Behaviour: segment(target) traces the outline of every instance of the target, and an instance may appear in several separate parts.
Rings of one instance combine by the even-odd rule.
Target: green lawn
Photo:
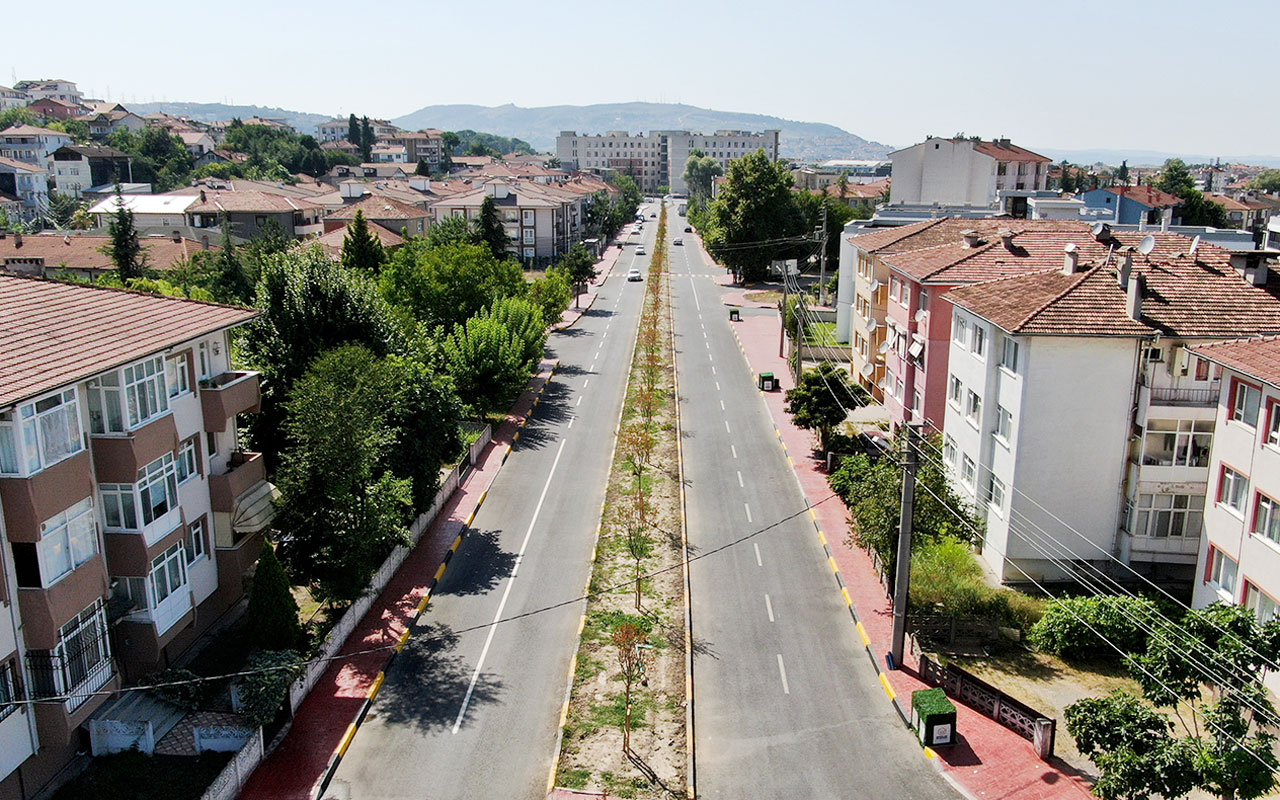
[[[814,322],[806,321],[804,327],[805,343],[809,345],[822,346],[834,346],[838,344],[836,337],[836,326],[834,322]]]

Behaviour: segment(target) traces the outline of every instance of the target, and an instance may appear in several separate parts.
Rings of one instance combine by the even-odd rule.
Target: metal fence
[[[911,614],[908,619],[908,630],[921,638],[937,644],[974,643],[988,643],[999,640],[999,620],[993,617],[973,616],[942,616]]]
[[[950,697],[996,721],[1032,742],[1040,758],[1047,759],[1052,756],[1056,734],[1056,719],[1049,718],[956,665],[941,666],[923,654],[919,658],[921,679],[928,684],[942,687]]]

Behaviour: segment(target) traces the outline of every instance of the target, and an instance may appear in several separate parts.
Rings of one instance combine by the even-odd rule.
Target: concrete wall
[[[988,206],[996,200],[994,177],[995,160],[988,156],[974,151],[973,142],[966,140],[955,142],[945,139],[930,139],[918,144],[890,154],[893,165],[890,204],[926,204]]]

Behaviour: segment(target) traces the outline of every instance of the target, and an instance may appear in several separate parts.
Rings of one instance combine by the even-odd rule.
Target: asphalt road
[[[722,271],[705,263],[695,235],[683,232],[685,219],[672,214],[669,237],[683,236],[686,246],[671,248],[674,327],[680,378],[689,539],[694,559],[690,576],[694,644],[695,764],[699,797],[734,800],[821,799],[860,797],[954,799],[958,794],[930,764],[889,703],[853,627],[799,489],[730,327],[719,289],[708,276]],[[742,314],[775,314],[772,310],[742,309]]]
[[[627,283],[626,273],[633,265],[647,273],[648,258],[626,247],[592,307],[574,327],[549,337],[548,352],[562,363],[475,518],[473,526],[439,584],[405,651],[397,658],[367,718],[356,735],[326,793],[325,798],[444,800],[543,798],[556,753],[557,727],[584,602],[580,599],[590,571],[589,559],[608,477],[614,429],[620,411],[643,294],[643,283]],[[648,221],[642,237],[630,237],[652,253],[657,221]],[[495,625],[494,620],[531,615]]]

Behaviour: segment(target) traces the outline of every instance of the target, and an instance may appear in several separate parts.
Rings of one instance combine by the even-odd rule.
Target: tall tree
[[[342,247],[341,262],[344,268],[355,270],[368,275],[378,275],[386,259],[381,242],[371,230],[361,210],[357,209],[354,218],[347,228]]]
[[[366,116],[361,119],[361,127],[359,144],[361,151],[361,157],[364,163],[368,163],[372,161],[372,148],[375,141],[375,136],[369,118]]]
[[[431,176],[431,170],[429,165],[425,159],[419,159],[415,171],[415,175],[422,176]]]
[[[1195,182],[1183,159],[1173,158],[1166,161],[1154,187],[1160,190],[1184,198],[1195,191]]]
[[[426,235],[426,249],[433,249],[447,246],[464,244],[469,245],[480,243],[474,224],[462,216],[451,216],[434,223],[429,228]]]
[[[348,126],[347,140],[350,144],[358,146],[361,144],[362,140],[360,123],[356,115],[353,113],[349,115]]]
[[[682,178],[688,187],[690,195],[709,199],[712,193],[714,178],[723,175],[723,169],[718,160],[713,157],[690,154]]]
[[[1155,184],[1157,189],[1176,195],[1181,199],[1180,214],[1182,223],[1186,225],[1207,225],[1217,227],[1225,227],[1227,223],[1226,211],[1222,205],[1206,199],[1202,193],[1195,188],[1195,181],[1185,163],[1181,159],[1175,158],[1166,162]]]
[[[1127,160],[1122,160],[1121,165],[1117,168],[1116,175],[1117,182],[1121,185],[1128,185],[1130,176],[1130,172],[1127,164]]]
[[[254,646],[264,649],[293,649],[301,643],[303,632],[298,618],[299,608],[290,588],[290,583],[276,555],[275,549],[269,541],[264,540],[253,578],[246,614],[250,638]]]
[[[564,270],[573,287],[575,298],[575,305],[587,282],[595,278],[597,273],[595,268],[596,260],[582,243],[577,243],[566,253],[557,266]]]
[[[103,246],[102,252],[109,257],[119,273],[119,277],[123,280],[139,278],[143,276],[147,259],[139,240],[132,210],[126,205],[120,187],[117,183],[115,197],[117,209],[109,224],[109,242]]]
[[[528,290],[520,265],[513,261],[495,259],[489,249],[482,245],[454,244],[436,247],[415,240],[398,249],[384,266],[381,278],[382,295],[390,302],[404,309],[415,319],[431,327],[442,326],[447,332],[503,297],[521,296]]]
[[[709,250],[732,271],[737,282],[761,280],[771,260],[787,256],[795,246],[778,245],[776,241],[804,233],[804,222],[797,211],[792,195],[792,177],[785,164],[772,162],[761,149],[730,162],[726,185],[711,206],[711,229],[704,234]]]
[[[785,397],[796,426],[818,432],[821,449],[826,450],[832,432],[846,417],[849,410],[867,405],[870,400],[863,388],[851,382],[846,371],[837,367],[833,364],[824,362],[803,374],[799,385],[787,391]]]
[[[1269,169],[1263,171],[1249,183],[1249,188],[1263,191],[1269,193],[1280,193],[1280,169]]]
[[[509,240],[505,229],[495,200],[492,196],[486,195],[481,204],[479,216],[477,220],[477,231],[482,242],[488,246],[494,258],[500,260],[506,258]]]

